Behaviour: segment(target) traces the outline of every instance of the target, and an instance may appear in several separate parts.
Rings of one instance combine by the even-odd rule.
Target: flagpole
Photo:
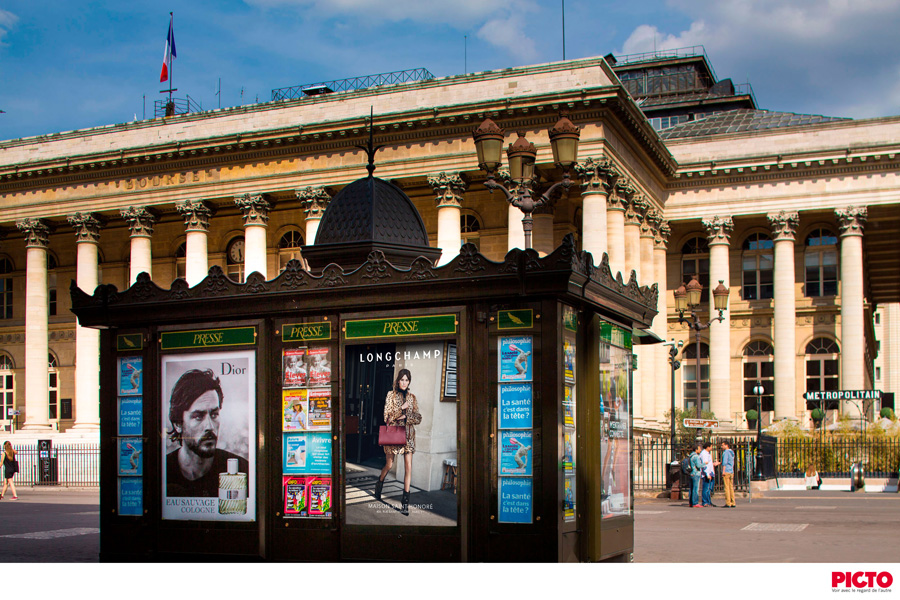
[[[170,51],[168,58],[169,84],[169,103],[173,102],[172,101],[173,83],[174,76],[173,71],[173,64],[172,55]],[[170,12],[170,29],[172,32],[174,38],[174,16],[173,12]]]

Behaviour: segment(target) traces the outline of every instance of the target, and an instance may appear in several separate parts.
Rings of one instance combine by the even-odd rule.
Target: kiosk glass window
[[[601,321],[600,348],[600,407],[601,429],[600,457],[601,461],[601,518],[630,515],[631,510],[631,467],[630,424],[632,391],[631,387],[632,351],[631,332]]]

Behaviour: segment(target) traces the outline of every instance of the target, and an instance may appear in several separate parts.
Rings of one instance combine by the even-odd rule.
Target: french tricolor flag
[[[176,50],[174,36],[174,16],[170,14],[170,23],[166,43],[163,63],[162,66],[160,78],[160,82],[166,82],[169,78],[169,72],[172,62],[176,57]]]

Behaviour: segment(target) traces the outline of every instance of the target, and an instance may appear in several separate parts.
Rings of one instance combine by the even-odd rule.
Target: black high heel
[[[382,493],[384,482],[383,480],[379,479],[378,480],[375,487],[375,499],[379,501],[381,500]]]
[[[401,503],[402,505],[401,509],[401,513],[405,516],[409,516],[409,503],[410,491],[404,491],[402,495]]]

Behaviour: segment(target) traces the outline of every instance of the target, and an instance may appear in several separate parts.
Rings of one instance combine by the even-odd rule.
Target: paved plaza
[[[704,562],[767,563],[892,563],[900,560],[900,494],[824,491],[768,491],[764,497],[738,498],[736,509],[712,508],[690,509],[685,501],[638,498],[635,505],[635,562],[646,563]],[[26,487],[20,491],[18,502],[5,497],[0,503],[0,562],[97,562],[99,550],[99,496],[97,490],[34,490]],[[716,497],[713,502],[723,504],[722,498]]]

